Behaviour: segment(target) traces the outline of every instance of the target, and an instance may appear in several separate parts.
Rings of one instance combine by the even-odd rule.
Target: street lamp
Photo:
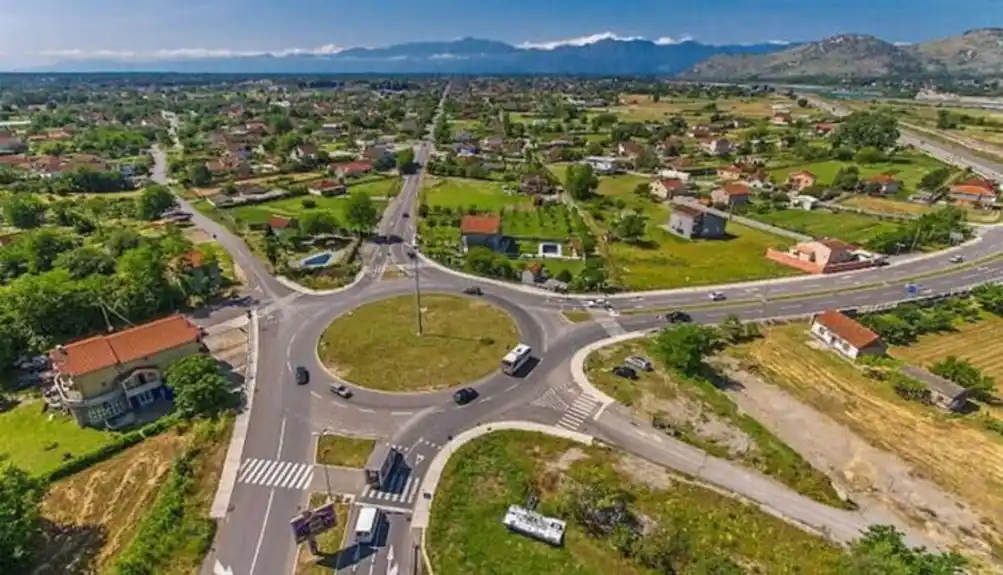
[[[328,502],[333,501],[333,496],[329,476],[328,465],[322,465],[324,472],[326,490],[328,498]],[[334,435],[333,430],[328,427],[326,427],[316,434],[318,437],[318,445],[321,438],[325,435]]]
[[[416,319],[417,323],[417,336],[423,336],[423,325],[421,307],[420,282],[419,275],[419,264],[416,251],[418,249],[414,246],[409,246],[408,256],[411,260],[413,265],[413,271],[415,283]]]

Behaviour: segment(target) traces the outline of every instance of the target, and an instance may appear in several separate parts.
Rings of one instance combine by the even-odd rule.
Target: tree
[[[655,338],[655,351],[666,364],[688,375],[693,375],[698,373],[702,367],[704,358],[716,348],[720,340],[720,335],[717,330],[711,327],[697,324],[680,324],[666,328]]]
[[[2,203],[2,213],[5,220],[16,228],[29,229],[37,227],[42,224],[46,208],[45,204],[35,196],[15,193],[7,197]]]
[[[515,275],[514,270],[506,257],[488,248],[480,246],[470,248],[465,257],[465,266],[467,270],[481,276],[505,279],[512,279]]]
[[[591,197],[598,185],[598,180],[595,176],[591,165],[587,164],[577,165],[573,164],[566,167],[565,178],[565,188],[574,200],[586,200]]]
[[[396,165],[399,172],[403,174],[408,173],[412,173],[414,170],[415,154],[413,148],[408,148],[396,153]]]
[[[603,291],[607,286],[608,277],[600,259],[596,258],[592,258],[587,260],[583,269],[574,279],[571,284],[574,289],[578,291]]]
[[[893,147],[899,139],[900,134],[896,118],[887,112],[866,112],[854,112],[843,121],[833,135],[833,147],[846,147],[856,150],[868,147],[873,147],[880,151],[884,151]]]
[[[338,227],[338,221],[335,215],[331,212],[327,210],[310,210],[301,214],[298,220],[298,224],[300,232],[309,236],[333,233]]]
[[[191,165],[186,169],[185,178],[190,186],[195,187],[206,187],[210,185],[212,180],[212,174],[204,162],[199,162]]]
[[[857,163],[866,164],[871,164],[880,162],[885,159],[884,153],[878,147],[868,146],[859,149],[854,155],[854,159]]]
[[[146,188],[137,199],[137,215],[142,219],[150,221],[158,219],[169,209],[175,205],[175,199],[173,195],[167,187],[160,185],[153,185]]]
[[[41,503],[47,491],[44,483],[11,464],[0,465],[0,573],[27,573],[31,571],[33,555],[41,529]]]
[[[230,391],[229,381],[220,371],[217,361],[207,354],[196,354],[181,359],[173,363],[165,372],[165,382],[174,392],[174,404],[181,414],[189,418],[200,416],[213,416],[233,406],[234,396]]]
[[[841,168],[836,174],[833,179],[832,186],[844,191],[851,191],[855,189],[859,182],[859,169],[855,166],[848,166],[850,167]]]
[[[981,308],[995,315],[1003,316],[1003,285],[997,284],[985,284],[975,289],[972,293]]]
[[[851,543],[849,552],[843,560],[840,571],[862,575],[956,575],[964,572],[967,562],[963,557],[955,552],[939,553],[928,551],[924,548],[911,548],[906,545],[903,534],[891,525],[871,525],[862,537]]]
[[[369,233],[375,228],[379,221],[380,213],[377,207],[369,195],[361,192],[352,192],[347,199],[346,218],[351,229],[357,233],[360,237]]]
[[[920,189],[933,191],[944,185],[951,173],[949,169],[945,168],[937,168],[925,174],[918,184]]]
[[[972,391],[976,397],[984,399],[992,396],[995,391],[995,380],[990,376],[984,374],[976,367],[967,361],[952,355],[931,365],[930,371],[935,374]]]
[[[646,231],[646,218],[641,214],[631,212],[625,214],[618,219],[615,226],[615,232],[617,236],[629,242],[633,243],[638,241],[643,238]]]

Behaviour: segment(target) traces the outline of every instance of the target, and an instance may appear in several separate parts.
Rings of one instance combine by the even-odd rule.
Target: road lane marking
[[[323,399],[323,398],[320,394],[315,391],[311,390],[310,393],[313,396],[318,399]]]
[[[393,416],[407,416],[412,415],[416,412],[412,411],[392,411],[391,414]]]
[[[274,490],[270,490],[263,521],[255,549],[250,566],[249,575],[254,575],[256,565],[261,549],[266,528],[269,523],[269,517],[274,497]]]
[[[280,431],[277,450],[275,458],[277,459],[281,458],[281,454],[284,441],[284,437],[286,426],[286,418],[284,415],[281,424]]]
[[[362,409],[358,409],[359,412],[366,413],[374,413],[376,412],[372,409],[364,408]]]

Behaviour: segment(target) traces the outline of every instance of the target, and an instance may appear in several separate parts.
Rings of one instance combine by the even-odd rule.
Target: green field
[[[0,462],[7,460],[33,474],[42,474],[57,468],[69,456],[76,457],[95,451],[114,441],[118,434],[81,427],[72,418],[57,412],[42,413],[43,403],[39,400],[27,400],[26,402],[6,412],[0,413]]]
[[[333,213],[338,220],[344,227],[348,224],[345,215],[347,204],[347,196],[333,197],[321,197],[309,195],[292,198],[286,198],[257,204],[228,208],[223,210],[250,224],[266,222],[272,214],[287,217],[297,217],[305,211],[312,209],[328,210]],[[373,200],[380,210],[384,208],[387,202],[383,200]],[[304,201],[313,203],[315,207],[309,208],[304,205]]]
[[[800,275],[798,271],[765,259],[767,247],[785,248],[791,244],[791,240],[730,222],[727,226],[728,239],[714,240],[685,240],[649,223],[646,239],[650,244],[639,245],[617,242],[610,244],[607,263],[614,278],[625,287],[632,290],[646,290],[729,283],[777,277]]]
[[[951,167],[935,159],[916,151],[909,151],[900,153],[890,161],[871,164],[857,164],[853,162],[843,162],[836,160],[830,160],[797,164],[769,170],[770,176],[779,184],[784,183],[790,173],[803,170],[811,172],[817,176],[820,184],[825,185],[830,184],[839,170],[846,167],[857,166],[862,180],[878,174],[889,174],[900,180],[907,191],[914,192],[917,188],[922,178],[928,173],[936,169]]]
[[[898,229],[902,224],[866,215],[844,212],[832,212],[825,210],[816,210],[808,211],[796,209],[786,209],[763,214],[747,214],[751,218],[786,229],[818,238],[837,238],[851,243],[862,244],[880,234]]]
[[[807,534],[755,508],[701,488],[676,481],[659,468],[614,451],[585,446],[539,434],[499,431],[461,447],[448,461],[434,501],[426,542],[433,571],[438,575],[490,574],[495,575],[655,575],[636,561],[619,553],[610,538],[589,535],[573,515],[580,493],[594,490],[626,499],[628,510],[644,519],[644,543],[651,544],[655,539],[673,546],[677,573],[834,573],[841,551],[819,538]],[[552,547],[509,531],[500,523],[508,505],[523,502],[531,492],[540,498],[539,512],[569,520],[563,547]],[[721,570],[721,562],[741,564],[748,570]]]
[[[423,194],[424,203],[432,207],[438,206],[464,210],[475,208],[479,211],[488,211],[498,213],[504,208],[510,206],[531,206],[532,200],[527,196],[514,193],[509,194],[504,191],[502,183],[480,180],[457,178],[435,178],[429,177],[426,181],[426,185]]]
[[[539,207],[530,211],[506,211],[503,216],[502,223],[502,232],[507,236],[518,238],[552,239],[559,241],[565,240],[572,236],[575,224],[574,219],[567,207],[563,205],[553,205],[544,207]]]
[[[322,465],[363,468],[375,444],[375,440],[329,434],[325,434],[318,437],[316,453],[316,463]]]

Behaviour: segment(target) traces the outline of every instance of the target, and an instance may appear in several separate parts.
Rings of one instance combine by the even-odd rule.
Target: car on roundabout
[[[346,399],[350,399],[353,395],[353,391],[344,384],[331,384],[329,388],[332,393]]]
[[[957,264],[965,262],[964,257],[965,256],[959,255],[955,255],[950,258],[949,261],[951,263]]]
[[[475,286],[469,286],[471,287],[464,288],[462,293],[469,295],[478,296],[483,295],[483,291],[479,287]]]
[[[294,371],[294,375],[295,381],[297,385],[304,385],[309,383],[310,377],[309,371],[305,367],[301,366],[297,366]]]
[[[726,296],[722,292],[718,291],[713,291],[708,294],[708,298],[712,301],[722,301],[726,299]]]
[[[466,405],[476,399],[479,394],[475,389],[468,387],[466,388],[462,388],[453,393],[453,401],[458,405]]]

